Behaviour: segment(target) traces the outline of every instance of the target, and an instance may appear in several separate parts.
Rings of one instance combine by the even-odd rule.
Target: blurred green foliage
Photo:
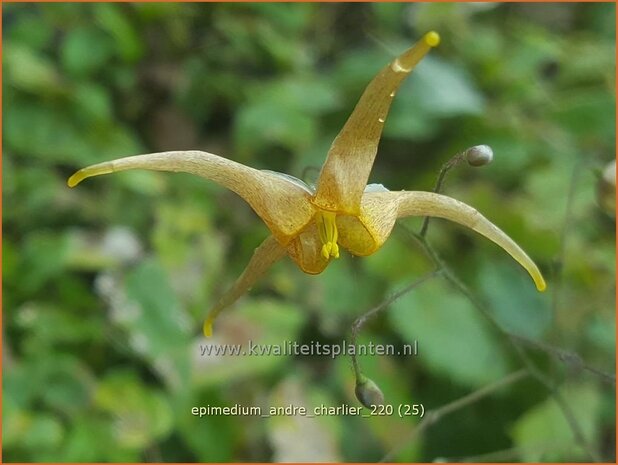
[[[377,69],[431,28],[440,31],[443,42],[415,71],[395,99],[371,179],[395,189],[431,190],[439,166],[457,152],[480,142],[494,147],[495,163],[483,169],[459,168],[448,177],[447,193],[478,208],[526,249],[548,276],[549,292],[539,296],[525,273],[500,250],[463,228],[433,220],[428,238],[464,283],[487,304],[497,321],[510,332],[578,353],[589,365],[612,372],[615,358],[615,255],[614,212],[602,209],[596,196],[599,172],[615,155],[615,6],[611,4],[297,4],[58,3],[3,5],[3,276],[3,444],[5,461],[371,461],[404,444],[395,460],[431,461],[441,457],[463,458],[506,449],[505,461],[588,460],[546,389],[530,378],[455,413],[410,445],[404,438],[417,419],[338,417],[315,418],[193,417],[190,408],[203,405],[357,405],[349,359],[317,357],[200,357],[199,327],[211,302],[239,274],[267,231],[243,201],[213,184],[187,175],[133,172],[92,180],[71,191],[64,184],[69,174],[87,164],[138,153],[176,149],[203,149],[256,167],[287,172],[313,182],[331,142]],[[364,372],[379,384],[390,404],[419,403],[434,409],[519,368],[502,338],[467,299],[438,278],[402,298],[364,331],[360,341],[399,344],[419,339],[419,357],[360,357]],[[215,342],[339,341],[349,334],[350,321],[432,267],[422,252],[400,228],[380,252],[363,260],[345,256],[317,277],[304,275],[286,258],[219,321]],[[614,461],[615,415],[614,386],[532,348],[533,361],[558,382],[586,437],[606,461]],[[419,228],[419,219],[409,219],[406,227]]]

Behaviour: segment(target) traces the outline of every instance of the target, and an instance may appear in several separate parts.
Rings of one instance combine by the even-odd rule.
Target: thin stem
[[[533,340],[513,333],[508,332],[508,335],[519,342],[538,350],[545,352],[560,361],[568,365],[575,370],[584,370],[596,376],[604,382],[611,385],[615,386],[616,382],[616,375],[591,366],[586,363],[579,354],[572,352],[538,341]]]
[[[517,382],[531,374],[525,368],[518,371],[510,374],[503,378],[488,385],[486,385],[475,391],[438,408],[426,412],[423,418],[408,435],[407,439],[403,445],[385,455],[379,462],[391,462],[396,455],[398,455],[405,446],[413,441],[423,432],[431,426],[439,421],[444,417],[448,415],[464,408],[482,399],[507,386]]]
[[[436,183],[434,187],[433,192],[438,193],[441,191],[445,180],[445,178],[450,169],[460,164],[464,159],[463,151],[455,155],[445,163],[443,165],[439,173]],[[420,232],[419,233],[421,237],[425,237],[428,229],[430,218],[429,216],[426,216],[423,221]]]
[[[406,294],[430,279],[436,277],[442,272],[438,269],[429,273],[414,281],[382,302],[378,305],[372,308],[356,319],[351,326],[351,336],[350,343],[356,346],[358,334],[367,321],[375,316],[381,311],[382,311],[402,296]],[[359,366],[355,350],[351,357],[354,370],[357,382],[362,377],[362,373]]]
[[[580,426],[572,410],[569,405],[564,399],[553,382],[542,373],[530,359],[525,351],[519,343],[519,339],[503,329],[490,312],[481,301],[477,299],[467,286],[456,277],[427,241],[425,237],[415,233],[404,227],[404,228],[422,247],[447,280],[460,292],[468,298],[473,304],[486,318],[491,325],[495,327],[498,331],[506,336],[517,356],[528,369],[532,376],[547,389],[557,403],[569,425],[575,439],[578,443],[587,453],[593,461],[597,462],[602,461],[592,446],[586,439]]]

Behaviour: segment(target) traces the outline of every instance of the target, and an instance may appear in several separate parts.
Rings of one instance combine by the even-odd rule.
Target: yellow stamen
[[[336,224],[336,213],[327,211],[320,210],[316,215],[316,220],[319,236],[323,244],[321,251],[322,256],[327,260],[332,257],[339,258],[339,248],[337,243],[338,237],[338,232]]]

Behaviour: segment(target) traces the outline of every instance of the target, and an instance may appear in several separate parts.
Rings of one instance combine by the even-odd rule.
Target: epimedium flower
[[[389,236],[397,219],[410,216],[440,217],[464,225],[498,244],[527,270],[540,292],[547,287],[537,266],[515,242],[472,207],[450,197],[432,192],[414,191],[390,191],[380,184],[367,184],[389,108],[399,86],[428,51],[439,44],[440,38],[436,32],[428,32],[422,39],[383,68],[368,85],[349,118],[331,146],[315,187],[289,175],[252,168],[213,154],[201,151],[173,151],[132,156],[89,166],[78,171],[69,178],[68,185],[72,188],[88,177],[133,169],[141,169],[191,173],[216,182],[242,196],[264,222],[272,234],[256,249],[249,263],[239,278],[210,311],[203,325],[204,335],[211,336],[213,322],[221,311],[232,304],[243,294],[276,262],[287,255],[307,274],[320,274],[333,259],[339,258],[341,247],[356,256],[368,256],[379,250]]]

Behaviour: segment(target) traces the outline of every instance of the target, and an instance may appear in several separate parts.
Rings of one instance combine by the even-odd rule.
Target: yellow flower
[[[416,191],[389,191],[381,185],[367,183],[389,108],[399,86],[425,54],[441,40],[436,32],[429,32],[421,40],[382,69],[366,88],[353,112],[331,146],[315,188],[291,176],[264,170],[258,170],[212,154],[200,151],[176,151],[133,156],[94,165],[80,170],[68,179],[68,186],[73,187],[88,177],[132,169],[143,169],[192,173],[219,183],[244,198],[273,233],[256,250],[244,272],[211,310],[203,326],[205,335],[211,336],[213,322],[217,315],[241,296],[277,261],[288,254],[305,273],[317,274],[323,271],[333,258],[339,258],[340,247],[357,256],[367,256],[377,251],[389,236],[397,219],[409,216],[428,216],[444,218],[464,225],[483,235],[503,248],[528,271],[540,292],[547,287],[536,265],[516,243],[473,208],[457,200],[436,193]]]

